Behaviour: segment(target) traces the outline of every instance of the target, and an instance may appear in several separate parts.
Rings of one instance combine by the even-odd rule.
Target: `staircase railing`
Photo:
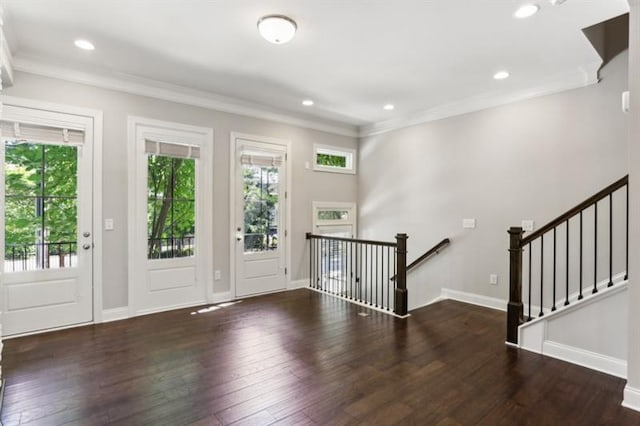
[[[408,273],[413,269],[426,260],[431,257],[438,254],[442,249],[450,244],[450,238],[445,238],[416,259],[407,266],[406,271]],[[394,275],[390,280],[395,280],[396,276]]]
[[[518,327],[525,322],[523,298],[523,276],[526,272],[526,302],[528,306],[526,321],[531,321],[535,315],[542,317],[545,313],[554,311],[560,306],[567,306],[584,297],[583,291],[587,282],[592,294],[597,293],[600,287],[615,285],[616,277],[626,280],[628,268],[628,249],[629,207],[628,176],[625,176],[524,238],[522,227],[511,227],[508,231],[510,238],[509,251],[510,255],[510,283],[507,316],[507,342],[518,344]],[[598,223],[599,210],[606,221]],[[526,251],[527,262],[523,271],[523,255]],[[605,238],[605,250],[597,244]],[[551,239],[545,246],[545,236]],[[606,208],[603,214],[599,206]],[[620,272],[614,276],[614,270]]]
[[[346,299],[404,316],[408,313],[408,296],[406,284],[406,254],[407,234],[397,234],[395,242],[386,242],[326,236],[307,233],[306,237],[310,242],[310,287]]]

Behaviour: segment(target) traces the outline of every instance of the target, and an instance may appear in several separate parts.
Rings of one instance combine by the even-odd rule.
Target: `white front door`
[[[92,118],[5,105],[2,120],[2,170],[3,242],[2,247],[3,335],[11,335],[93,321],[92,253],[93,249],[92,222],[92,172],[93,122]]]
[[[130,124],[132,153],[131,158],[130,201],[131,205],[130,266],[130,312],[135,315],[207,303],[207,289],[211,289],[211,202],[211,154],[213,131],[209,129],[134,117],[130,117]]]
[[[286,238],[285,220],[287,187],[286,165],[287,155],[287,144],[269,143],[241,138],[235,138],[235,188],[234,192],[235,204],[235,290],[238,297],[282,290],[286,288]]]

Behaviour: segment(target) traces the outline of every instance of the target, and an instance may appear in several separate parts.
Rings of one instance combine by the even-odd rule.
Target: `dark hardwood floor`
[[[5,341],[3,372],[7,381],[2,419],[5,426],[23,424],[207,425],[228,424],[257,425],[329,424],[510,425],[522,424],[551,425],[640,424],[640,414],[620,407],[624,380],[548,358],[504,346],[505,314],[448,300],[413,312],[409,319],[401,320],[304,289],[245,300],[234,305],[195,315],[188,309]]]

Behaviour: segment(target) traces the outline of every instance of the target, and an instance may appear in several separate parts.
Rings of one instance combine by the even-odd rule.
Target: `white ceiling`
[[[541,7],[539,14],[524,20],[513,19],[513,12],[527,0],[205,0],[4,0],[5,32],[16,63],[41,63],[114,77],[151,79],[250,102],[295,116],[359,126],[405,118],[452,103],[531,91],[571,75],[583,78],[600,60],[580,29],[629,11],[626,0],[568,0],[561,6],[552,6],[548,0],[536,0]],[[298,23],[298,32],[291,43],[273,46],[258,35],[256,23],[261,16],[275,13],[286,14]],[[97,48],[91,53],[73,47],[76,38],[88,38]],[[511,78],[496,82],[491,76],[499,69],[509,69]],[[302,107],[303,98],[314,99],[315,107]],[[388,102],[397,105],[394,111],[383,111],[382,106]]]

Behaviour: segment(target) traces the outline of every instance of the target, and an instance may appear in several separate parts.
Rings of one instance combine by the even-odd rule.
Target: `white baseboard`
[[[211,298],[210,303],[218,303],[227,302],[235,299],[235,298],[231,291],[225,291],[227,292],[213,293]]]
[[[126,306],[122,307],[110,309],[106,309],[102,311],[102,323],[110,322],[115,321],[121,320],[129,318],[129,308]]]
[[[422,308],[435,303],[436,303],[446,299],[441,296],[439,296],[423,304],[413,307],[412,307],[408,310],[411,311]]]
[[[449,299],[467,303],[485,307],[502,311],[507,311],[507,301],[500,299],[471,293],[443,288],[441,291],[441,295],[440,300]]]
[[[542,354],[555,358],[595,370],[622,378],[626,378],[627,374],[627,361],[605,355],[551,341],[544,341]]]
[[[289,282],[288,289],[291,290],[309,287],[309,279],[303,279],[299,280],[293,280]]]
[[[180,309],[198,306],[206,305],[208,301],[204,300],[196,301],[178,304],[156,308],[144,309],[140,310],[135,313],[135,316],[141,316],[159,313]]]
[[[640,411],[640,389],[634,388],[628,385],[625,386],[623,399],[622,406],[636,411]]]

